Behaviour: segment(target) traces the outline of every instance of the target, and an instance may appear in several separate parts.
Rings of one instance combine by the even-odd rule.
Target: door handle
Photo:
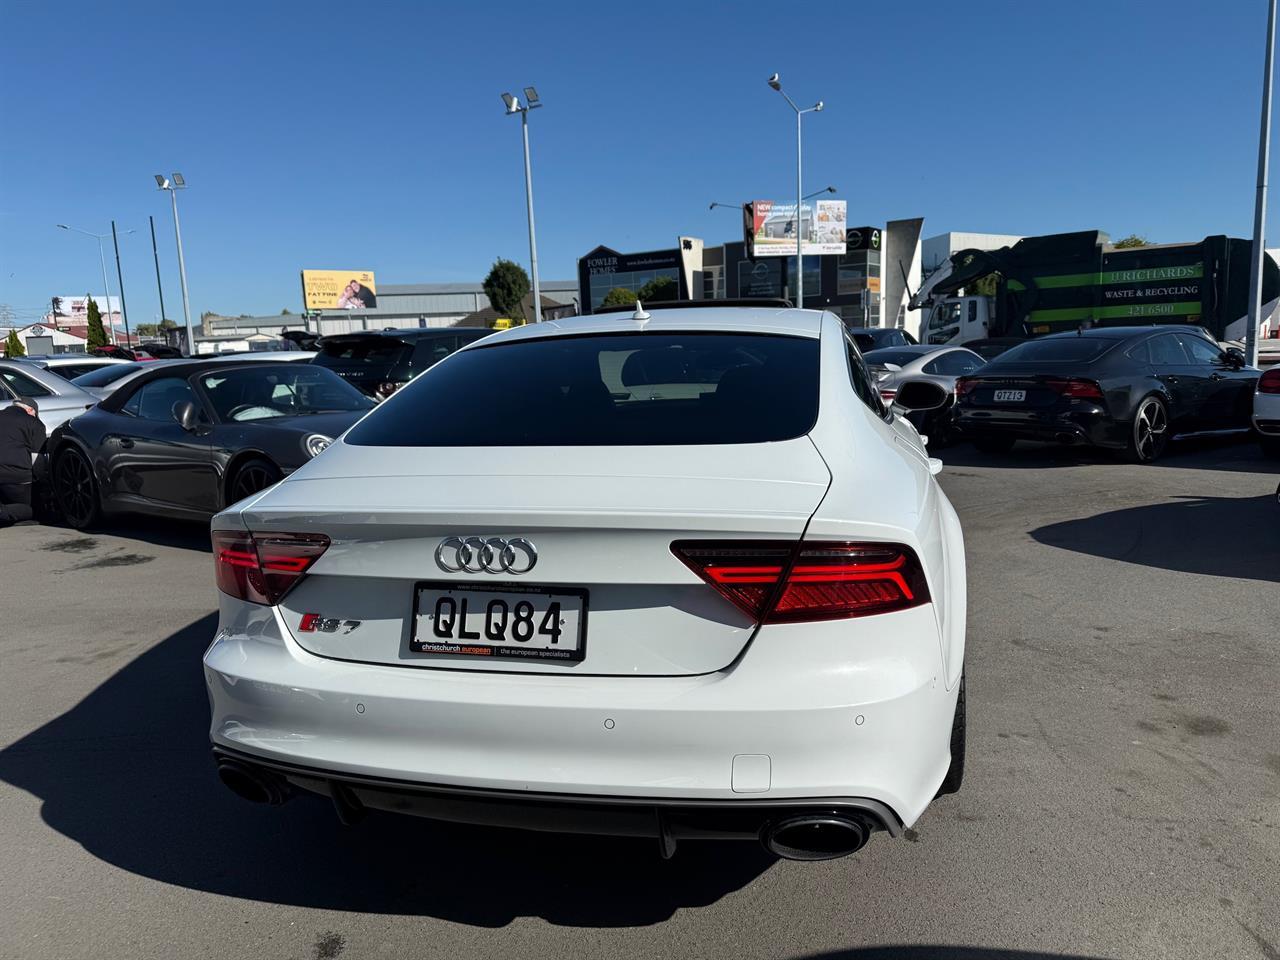
[[[1215,371],[1211,376],[1211,380],[1218,381],[1224,379],[1223,375]]]
[[[132,449],[135,445],[134,440],[127,438],[123,438],[119,441],[121,448],[126,449]]]
[[[1177,384],[1179,381],[1178,377],[1169,375],[1164,378],[1167,383],[1173,384]]]

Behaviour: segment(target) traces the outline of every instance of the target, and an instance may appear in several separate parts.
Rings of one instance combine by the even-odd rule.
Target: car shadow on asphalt
[[[60,518],[46,516],[42,518],[42,525],[49,528],[74,532],[88,538],[104,536],[138,541],[160,546],[184,549],[207,553],[211,552],[210,530],[208,522],[173,520],[141,514],[121,514],[107,517],[87,531],[75,531]]]
[[[1102,558],[1169,570],[1223,577],[1259,580],[1275,584],[1280,576],[1280,508],[1270,487],[1265,495],[1244,498],[1183,496],[1162,502],[1105,512],[1084,518],[1046,525],[1030,531],[1031,537],[1042,544]]]
[[[1005,469],[1045,469],[1113,464],[1122,465],[1125,461],[1117,452],[1101,448],[1020,441],[1011,452],[999,454],[981,452],[969,443],[962,442],[930,451],[931,455],[938,457],[949,467],[989,467]],[[1221,438],[1204,437],[1173,441],[1160,459],[1147,466],[1173,468],[1280,474],[1280,460],[1265,457],[1255,441],[1242,436]]]
[[[1103,960],[1096,956],[963,946],[913,944],[909,945],[886,945],[837,951],[806,956],[800,960]]]
[[[374,812],[353,829],[339,826],[330,801],[305,794],[276,809],[249,804],[229,792],[217,779],[208,746],[209,713],[200,659],[216,630],[217,617],[211,614],[180,630],[127,665],[65,713],[0,752],[0,778],[42,799],[43,822],[103,861],[135,874],[185,888],[257,901],[345,911],[428,916],[481,927],[501,927],[522,916],[540,917],[556,925],[595,927],[640,926],[668,920],[678,909],[708,905],[751,882],[775,862],[755,843],[709,841],[683,844],[672,861],[662,861],[655,841],[556,835],[455,825]]]

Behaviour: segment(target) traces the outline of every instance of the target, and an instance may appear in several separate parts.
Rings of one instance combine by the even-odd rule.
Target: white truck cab
[[[929,344],[964,343],[971,340],[988,338],[992,311],[992,297],[976,295],[938,298],[925,308],[922,320],[920,341]]]

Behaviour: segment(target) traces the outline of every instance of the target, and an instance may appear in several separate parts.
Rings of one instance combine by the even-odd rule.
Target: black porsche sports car
[[[1097,328],[1036,338],[1002,353],[972,376],[962,377],[956,383],[955,423],[961,435],[986,452],[1007,452],[1019,438],[1113,448],[1139,464],[1157,459],[1175,435],[1249,431],[1252,396],[1260,371],[1247,365],[1239,350],[1224,350],[1200,328],[1164,326]]]
[[[56,429],[46,447],[47,466],[57,504],[69,524],[79,530],[93,525],[104,511],[131,511],[183,518],[206,519],[226,506],[269,486],[316,455],[375,404],[372,400],[328,370],[310,364],[230,361],[226,359],[168,363],[138,377],[92,409]]]

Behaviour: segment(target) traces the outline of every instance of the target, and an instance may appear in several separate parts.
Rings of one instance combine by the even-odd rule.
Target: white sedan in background
[[[783,858],[822,859],[855,852],[874,830],[900,836],[938,795],[959,789],[964,766],[966,573],[961,528],[916,430],[883,404],[859,352],[834,314],[807,310],[707,307],[556,321],[512,329],[458,351],[400,390],[309,463],[269,489],[215,516],[212,527],[221,621],[203,662],[212,710],[211,739],[222,782],[245,799],[280,804],[300,789],[329,797],[344,823],[375,807],[452,821],[655,838],[668,857],[683,838],[752,838]]]
[[[1280,366],[1275,366],[1263,372],[1258,381],[1254,398],[1252,420],[1253,426],[1264,453],[1273,457],[1280,457]]]

